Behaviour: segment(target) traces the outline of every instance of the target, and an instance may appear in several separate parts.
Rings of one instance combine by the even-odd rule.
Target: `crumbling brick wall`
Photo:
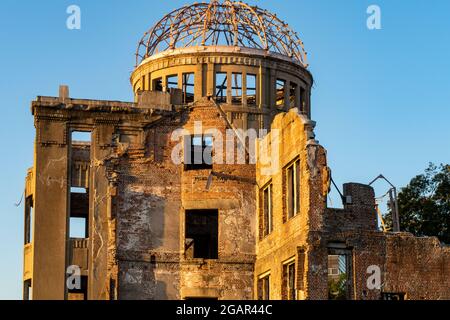
[[[213,171],[218,174],[213,176],[210,190],[205,189],[211,170],[197,170],[185,171],[183,164],[174,164],[171,158],[172,151],[180,141],[171,141],[171,135],[174,130],[182,128],[193,132],[194,121],[201,121],[204,130],[211,128],[217,129],[226,137],[225,130],[229,128],[215,106],[207,101],[196,105],[189,113],[185,111],[163,119],[155,125],[145,129],[145,152],[135,158],[131,158],[125,153],[115,167],[119,183],[118,210],[118,240],[117,245],[120,277],[119,288],[119,299],[178,299],[187,297],[204,296],[233,299],[250,299],[252,295],[255,226],[253,218],[255,205],[254,184],[254,164],[213,164]],[[186,257],[184,251],[185,239],[185,209],[219,209],[219,259],[210,261]]]

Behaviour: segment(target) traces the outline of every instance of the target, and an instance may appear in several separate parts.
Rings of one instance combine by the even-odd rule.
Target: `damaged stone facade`
[[[315,139],[311,110],[310,96],[313,79],[308,70],[293,58],[258,49],[233,46],[204,46],[169,50],[147,57],[134,70],[131,79],[135,102],[126,102],[70,98],[68,88],[61,87],[59,97],[38,97],[32,104],[36,133],[33,167],[28,171],[25,190],[24,299],[91,300],[141,299],[329,299],[329,261],[344,261],[347,277],[345,294],[347,299],[379,299],[398,295],[410,299],[450,299],[450,248],[442,247],[436,238],[416,238],[406,233],[384,233],[378,230],[373,188],[353,183],[344,185],[344,196],[348,200],[343,209],[327,208],[326,200],[330,186],[330,170],[327,165],[326,151]],[[187,159],[188,150],[195,154],[194,139],[200,140],[201,152],[210,147],[215,160],[220,158],[219,150],[223,150],[222,161],[192,166]],[[374,265],[381,269],[381,287],[376,289],[367,289],[368,267]],[[80,269],[81,287],[69,287],[67,280],[73,273],[73,266]],[[72,236],[72,220],[84,221],[84,236]],[[250,131],[266,133],[252,145],[241,133]],[[252,163],[249,149],[268,150],[268,162],[259,156]],[[78,132],[88,136],[84,141],[78,140]],[[174,161],[174,154],[180,154],[182,161]],[[238,161],[243,149],[243,161]]]
[[[272,124],[272,131],[260,144],[270,144],[272,132],[277,129],[280,142],[279,159],[270,159],[278,164],[278,168],[269,174],[264,170],[272,164],[257,164],[257,183],[262,191],[266,185],[272,185],[272,196],[273,230],[268,234],[264,234],[264,213],[263,201],[264,195],[260,190],[257,194],[259,234],[256,249],[255,277],[254,290],[261,293],[262,279],[268,279],[270,284],[270,299],[307,299],[318,300],[329,299],[329,279],[333,275],[330,257],[342,257],[346,268],[347,278],[344,299],[366,300],[391,299],[450,299],[450,247],[443,245],[434,237],[419,238],[407,233],[380,232],[378,225],[374,191],[370,186],[354,183],[344,184],[343,195],[346,202],[343,209],[328,208],[326,200],[330,185],[330,171],[327,165],[325,149],[319,145],[311,133],[314,123],[293,108],[289,112],[276,116]],[[289,203],[288,170],[294,162],[299,164],[299,209],[291,218],[287,216]],[[295,268],[293,279],[293,294],[289,295],[289,274],[285,274],[286,266],[293,264]],[[374,267],[380,270],[380,285],[374,288],[371,281]]]

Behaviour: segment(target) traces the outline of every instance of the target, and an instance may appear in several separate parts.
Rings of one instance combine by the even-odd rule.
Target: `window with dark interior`
[[[25,245],[31,243],[33,240],[33,233],[32,235],[33,227],[33,198],[34,197],[30,196],[25,200],[25,236],[24,243]]]
[[[163,89],[162,78],[158,78],[153,80],[152,91],[163,91]]]
[[[300,161],[296,159],[291,165],[287,167],[285,172],[286,188],[286,198],[287,214],[287,218],[289,219],[295,216],[299,213],[300,209]]]
[[[282,280],[283,288],[282,290],[283,300],[295,300],[296,298],[295,274],[295,261],[293,261],[283,265],[283,282]]]
[[[212,136],[204,135],[194,135],[190,136],[185,136],[185,169],[189,170],[212,169],[212,156],[213,140]]]
[[[302,86],[300,89],[300,105],[299,107],[302,112],[306,112],[306,91]]]
[[[264,237],[270,234],[273,230],[273,218],[272,211],[273,213],[272,198],[272,184],[270,183],[265,187],[261,190],[260,195],[262,198],[262,213],[260,222],[262,227],[262,237]]]
[[[270,275],[265,275],[267,276],[262,277],[259,279],[258,280],[258,300],[270,300]]]
[[[301,106],[296,106],[297,100],[296,102],[297,96],[297,89],[298,87],[296,83],[290,82],[289,102],[289,106],[292,108],[295,107],[299,107]]]
[[[187,258],[218,259],[218,210],[187,210],[185,217],[185,253]]]
[[[25,281],[24,280],[23,286],[24,284],[23,291],[23,299],[26,300],[32,300],[32,280],[30,279]]]

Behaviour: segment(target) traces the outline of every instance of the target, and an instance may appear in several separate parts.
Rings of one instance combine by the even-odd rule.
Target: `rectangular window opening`
[[[289,102],[290,108],[298,107],[297,106],[296,107],[297,100],[296,102],[297,96],[297,89],[298,87],[296,83],[290,82]]]
[[[190,103],[194,102],[194,98],[195,80],[195,74],[193,73],[183,73],[182,78],[183,103]]]
[[[300,211],[300,162],[301,161],[297,160],[286,169],[286,197],[287,215],[288,219],[292,218],[297,215]]]
[[[163,91],[163,85],[162,78],[157,78],[152,81],[152,91]]]
[[[295,261],[291,262],[283,265],[283,278],[282,282],[283,286],[282,294],[283,296],[283,300],[296,300],[296,289],[295,274],[296,276],[295,269]]]
[[[350,265],[351,258],[351,254],[348,250],[338,249],[329,249],[328,258],[328,296],[329,300],[346,300],[350,299],[351,289],[351,263]]]
[[[34,215],[33,204],[33,200],[32,196],[28,197],[27,198],[25,204],[25,236],[24,243],[25,245],[33,242],[33,223]]]
[[[270,275],[267,275],[263,277],[259,279],[258,280],[258,300],[270,300]]]
[[[186,210],[185,222],[185,249],[186,257],[189,258],[218,259],[218,210]]]
[[[242,102],[242,74],[240,73],[232,73],[232,103],[237,104],[241,104]]]
[[[72,143],[79,144],[90,144],[91,142],[91,132],[87,131],[73,131],[72,134]]]
[[[171,75],[166,78],[166,84],[168,89],[177,89],[178,87],[178,75]]]
[[[70,217],[70,224],[69,228],[70,232],[70,238],[73,239],[84,239],[88,238],[88,228],[87,219],[83,217]]]
[[[30,279],[25,281],[24,280],[23,295],[23,299],[27,301],[28,300],[32,300],[32,280]]]
[[[227,101],[227,77],[227,73],[216,72],[216,92],[215,97],[216,95],[216,101],[219,103],[226,103]]]
[[[300,111],[305,112],[306,112],[306,92],[304,88],[302,86],[300,89]]]
[[[273,230],[273,202],[272,189],[272,185],[271,182],[268,186],[263,189],[261,193],[262,201],[262,223],[262,236],[264,237],[270,234]]]
[[[195,135],[191,136],[185,136],[185,170],[191,170],[212,169],[212,157],[213,141],[213,137],[208,135]]]
[[[276,106],[279,108],[283,108],[285,105],[285,95],[286,85],[286,81],[281,79],[277,79],[276,82]]]
[[[246,89],[247,105],[256,105],[256,84],[257,86],[256,79],[256,75],[252,74],[247,74],[246,77]]]

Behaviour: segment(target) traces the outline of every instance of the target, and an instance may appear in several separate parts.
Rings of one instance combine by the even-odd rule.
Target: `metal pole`
[[[394,232],[400,232],[400,227],[399,214],[398,201],[396,187],[393,187],[394,198],[395,212],[395,220],[393,225],[394,227]]]
[[[389,193],[391,204],[392,202],[394,206],[393,208],[391,207],[392,212],[393,228],[393,232],[400,232],[399,212],[398,205],[397,194],[396,187],[385,177],[381,174],[368,184],[371,185],[376,181],[379,179],[383,179],[384,180],[392,187],[389,191]]]

